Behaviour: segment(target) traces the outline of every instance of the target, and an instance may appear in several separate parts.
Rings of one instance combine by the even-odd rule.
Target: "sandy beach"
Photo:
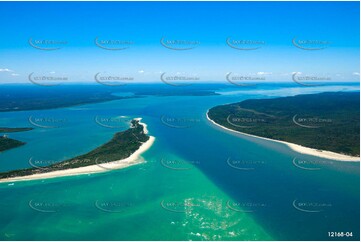
[[[62,170],[39,174],[35,174],[26,176],[16,177],[12,178],[0,179],[0,183],[18,181],[35,180],[62,177],[80,175],[96,173],[105,172],[118,169],[122,169],[134,165],[139,164],[144,162],[141,156],[144,152],[148,150],[153,144],[156,137],[150,136],[148,140],[141,145],[138,150],[137,150],[131,155],[127,158],[120,160],[107,163],[101,163],[97,165],[93,165],[87,166],[71,169]],[[137,118],[140,124],[144,125],[144,133],[147,134],[148,132],[147,125],[140,122],[141,118]]]
[[[139,124],[143,125],[144,133],[147,134],[148,134],[147,124],[146,124],[142,122],[141,123],[142,118],[135,118],[135,120],[139,121]]]
[[[210,119],[208,115],[208,110],[206,114],[208,120],[215,125],[223,129],[240,134],[247,136],[256,138],[270,141],[284,144],[288,146],[291,149],[299,153],[309,155],[316,156],[322,158],[340,161],[354,162],[358,162],[360,161],[360,157],[349,156],[347,155],[341,154],[334,152],[322,150],[313,149],[313,148],[306,147],[296,144],[283,141],[277,140],[272,139],[258,136],[245,133],[227,128],[217,123]]]

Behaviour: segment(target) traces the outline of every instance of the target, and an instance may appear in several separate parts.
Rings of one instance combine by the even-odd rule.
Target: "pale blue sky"
[[[300,72],[310,75],[318,75],[331,76],[333,81],[359,81],[359,2],[172,2],[49,2],[0,2],[0,22],[2,23],[0,45],[0,83],[28,82],[28,75],[33,72],[39,74],[54,73],[68,77],[71,82],[94,82],[94,75],[99,72],[133,77],[138,81],[158,82],[161,73],[180,73],[199,76],[201,81],[215,81],[224,82],[226,72],[231,72],[243,75],[267,74],[267,81],[291,81],[292,72]],[[126,50],[110,51],[99,48],[94,43],[96,36],[101,40],[123,40],[135,42]],[[159,43],[162,37],[168,40],[179,40],[198,41],[199,43],[194,49],[180,51],[168,49]],[[30,38],[34,40],[55,40],[68,42],[61,49],[50,51],[41,50],[31,47],[28,42]],[[264,41],[258,50],[241,50],[230,48],[225,41],[229,37],[234,40]],[[311,40],[326,41],[330,43],[321,46],[326,49],[311,51],[295,47],[291,40],[295,38],[299,40]]]

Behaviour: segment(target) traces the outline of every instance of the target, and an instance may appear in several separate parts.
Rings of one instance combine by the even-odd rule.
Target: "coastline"
[[[301,145],[296,144],[284,141],[267,138],[246,133],[230,129],[219,124],[209,118],[208,114],[209,110],[207,110],[206,116],[209,121],[215,125],[223,129],[240,134],[251,137],[275,142],[280,143],[287,145],[290,149],[294,151],[302,154],[316,156],[322,158],[340,161],[349,162],[360,162],[360,157],[356,157],[337,153],[335,152],[323,150],[318,150],[313,148],[305,147]]]
[[[141,122],[142,118],[135,118],[133,119],[139,121],[139,124],[142,125],[143,125],[143,130],[144,134],[148,134],[148,130],[147,125],[146,123]]]
[[[44,173],[30,175],[10,178],[0,179],[0,183],[5,183],[9,182],[34,180],[54,178],[81,175],[97,173],[105,172],[113,170],[121,169],[138,164],[145,162],[141,157],[141,155],[150,148],[153,144],[155,140],[155,136],[149,136],[149,139],[140,146],[135,152],[128,157],[121,160],[114,161],[107,163],[102,163],[100,164],[81,167],[70,169],[61,170]],[[144,133],[147,134],[148,132],[147,125],[140,122],[141,118],[136,118],[139,122],[144,128]]]

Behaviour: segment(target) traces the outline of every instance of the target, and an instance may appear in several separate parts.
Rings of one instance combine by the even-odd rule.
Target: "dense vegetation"
[[[91,151],[83,155],[48,166],[44,167],[23,169],[7,172],[0,173],[0,178],[6,178],[30,175],[35,174],[50,172],[52,171],[69,169],[98,164],[119,160],[129,157],[133,153],[145,142],[149,139],[149,136],[144,133],[143,125],[139,124],[139,121],[135,120],[131,120],[131,128],[125,131],[116,133],[110,141]]]
[[[20,141],[7,137],[7,135],[3,135],[1,136],[0,137],[0,152],[10,149],[18,147],[23,145],[27,143]],[[20,132],[32,130],[34,128],[10,128],[0,127],[0,136],[1,134],[1,133],[5,133]]]
[[[356,156],[360,154],[360,92],[334,92],[328,93],[302,95],[270,99],[255,99],[243,101],[239,103],[217,106],[209,110],[208,116],[217,123],[228,128],[242,132],[263,137],[294,143],[308,147]]]
[[[0,138],[0,152],[10,149],[15,148],[21,146],[25,144],[25,142],[20,141],[6,137],[2,136]]]

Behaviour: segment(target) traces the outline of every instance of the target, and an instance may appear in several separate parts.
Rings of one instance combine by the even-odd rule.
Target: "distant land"
[[[10,128],[0,127],[0,133],[7,133],[20,132],[32,130],[34,128]]]
[[[109,91],[98,88],[72,88],[71,86],[41,87],[25,85],[26,86],[18,85],[16,86],[1,86],[0,89],[2,95],[0,95],[0,112],[13,111],[36,110],[40,110],[57,108],[66,107],[90,103],[96,103],[114,100],[123,98],[113,95]]]
[[[0,179],[19,177],[52,172],[56,171],[65,170],[94,165],[105,164],[114,161],[118,161],[130,157],[134,152],[138,150],[143,143],[147,142],[151,138],[147,134],[145,124],[141,124],[139,119],[135,119],[131,121],[131,127],[127,130],[116,133],[110,141],[87,153],[83,155],[47,166],[41,167],[36,167],[5,172],[0,173]]]
[[[212,87],[201,87],[194,88],[193,86],[177,87],[169,86],[165,84],[155,85],[151,88],[148,87],[151,85],[137,85],[112,86],[96,85],[68,85],[50,86],[20,85],[0,85],[0,112],[34,110],[40,110],[69,107],[86,104],[97,103],[122,99],[137,98],[141,98],[148,95],[157,96],[200,96],[219,95],[214,92]],[[127,92],[133,93],[133,95],[122,96],[122,94]]]
[[[267,99],[253,99],[247,100],[237,103],[218,106],[211,108],[208,112],[208,117],[216,123],[224,127],[247,134],[288,142],[315,149],[329,151],[352,156],[360,156],[360,92],[327,92],[325,93],[301,95],[286,97]]]
[[[26,144],[26,143],[21,141],[9,138],[6,134],[4,134],[0,136],[0,152],[14,148],[21,146]],[[10,128],[0,127],[0,134],[3,133],[7,133],[20,132],[32,130],[34,128]]]

